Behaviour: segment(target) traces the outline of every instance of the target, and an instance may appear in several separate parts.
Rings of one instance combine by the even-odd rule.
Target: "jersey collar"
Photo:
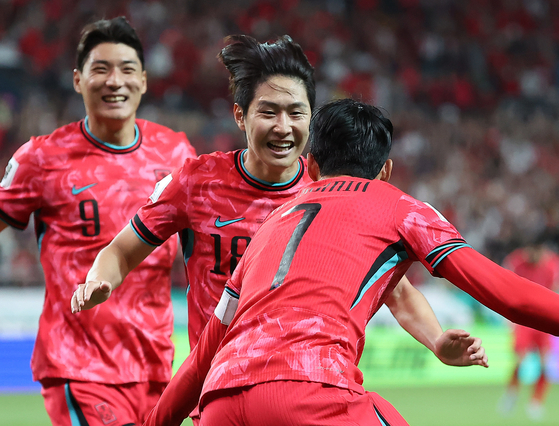
[[[116,154],[123,154],[132,152],[139,148],[141,144],[142,140],[142,134],[137,124],[134,124],[135,132],[135,137],[133,141],[130,145],[125,146],[121,146],[108,143],[103,141],[92,134],[89,128],[88,121],[88,116],[86,116],[85,119],[80,122],[80,128],[85,138],[94,145],[99,148],[105,151]]]
[[[246,182],[255,188],[267,191],[280,191],[289,189],[295,186],[300,181],[304,174],[305,170],[303,158],[299,156],[298,163],[298,168],[297,172],[293,178],[286,182],[278,183],[270,183],[257,178],[248,171],[245,166],[243,157],[247,149],[239,150],[235,153],[235,167]]]

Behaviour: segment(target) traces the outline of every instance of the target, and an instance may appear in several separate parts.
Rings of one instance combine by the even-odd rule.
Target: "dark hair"
[[[79,71],[83,71],[83,67],[87,57],[93,48],[102,43],[121,43],[129,46],[136,50],[139,59],[143,70],[144,66],[144,58],[143,47],[135,30],[123,16],[119,16],[110,20],[99,20],[87,25],[83,28],[81,38],[77,48],[76,67]]]
[[[296,43],[287,35],[282,36],[272,43],[260,43],[250,36],[242,35],[232,35],[225,38],[227,44],[218,55],[219,60],[224,64],[230,74],[230,89],[235,102],[241,107],[242,111],[246,112],[253,98],[257,87],[271,76],[280,75],[294,77],[301,80],[305,87],[311,110],[314,109],[316,94],[314,75],[314,69],[309,62],[300,45]]]
[[[313,114],[311,119],[309,139],[310,153],[314,156],[322,176],[347,175],[369,179],[374,179],[381,170],[389,155],[391,148],[393,127],[391,121],[383,115],[379,109],[373,106],[350,99],[341,99],[332,101],[318,108]]]

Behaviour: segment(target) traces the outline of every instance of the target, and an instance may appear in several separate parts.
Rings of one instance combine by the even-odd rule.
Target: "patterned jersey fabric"
[[[254,236],[248,249],[227,285],[230,290],[240,294],[239,306],[223,340],[204,384],[203,394],[218,389],[237,387],[276,380],[290,380],[320,382],[363,393],[363,377],[357,366],[364,346],[366,324],[383,303],[413,261],[419,260],[433,273],[437,263],[454,250],[467,245],[455,228],[434,209],[382,181],[340,177],[318,181],[303,189],[298,196],[272,213]]]
[[[176,133],[165,127],[143,120],[136,120],[136,139],[131,145],[123,147],[103,143],[88,132],[87,119],[60,128],[46,136],[34,137],[17,151],[10,161],[0,188],[0,219],[17,228],[24,229],[33,213],[46,285],[45,302],[32,359],[33,379],[59,378],[115,384],[148,381],[166,381],[170,380],[173,348],[170,338],[173,319],[170,295],[170,271],[178,245],[175,237],[156,250],[132,272],[106,303],[78,314],[71,314],[70,300],[79,283],[83,283],[96,255],[128,222],[140,206],[144,204],[158,181],[195,154],[184,133]]]
[[[243,150],[225,153],[218,152],[187,161],[182,168],[161,182],[152,195],[148,204],[140,209],[130,225],[144,242],[157,246],[175,233],[180,233],[189,284],[188,301],[188,327],[191,348],[195,346],[204,327],[211,316],[221,296],[226,281],[232,273],[251,240],[252,236],[270,212],[294,196],[310,179],[305,170],[305,161],[300,157],[298,173],[288,182],[281,184],[271,184],[256,179],[247,172],[243,164]]]

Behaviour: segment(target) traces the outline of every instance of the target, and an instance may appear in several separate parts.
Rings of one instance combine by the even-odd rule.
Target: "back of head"
[[[378,175],[387,159],[391,150],[393,126],[390,120],[384,116],[380,110],[374,106],[350,99],[342,99],[330,102],[320,107],[314,112],[311,120],[309,141],[310,151],[316,161],[322,176],[335,176],[346,175],[369,179],[373,179]]]
[[[227,44],[218,55],[219,60],[224,64],[230,74],[230,89],[236,103],[241,107],[242,111],[246,113],[258,86],[272,76],[277,75],[287,76],[299,79],[305,86],[311,110],[314,108],[316,95],[314,76],[314,70],[300,46],[292,40],[289,36],[285,35],[270,43],[260,43],[250,36],[242,35],[231,35],[224,40]]]
[[[142,45],[136,32],[126,19],[122,16],[108,20],[99,20],[87,25],[83,28],[81,38],[77,48],[76,69],[82,71],[85,62],[91,50],[101,43],[121,43],[129,46],[136,50],[139,59],[143,70],[144,66],[144,55]]]

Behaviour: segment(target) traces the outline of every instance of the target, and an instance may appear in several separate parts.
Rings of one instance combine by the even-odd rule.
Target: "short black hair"
[[[370,179],[374,179],[380,172],[390,153],[392,142],[393,125],[389,119],[385,117],[379,109],[371,105],[350,99],[342,99],[329,102],[318,108],[313,114],[311,119],[309,139],[310,151],[316,161],[322,176],[329,176],[346,175]]]
[[[255,93],[257,87],[271,76],[278,75],[293,77],[301,80],[305,87],[311,111],[315,108],[316,92],[313,68],[300,45],[296,43],[287,35],[282,36],[273,42],[260,43],[252,37],[244,35],[232,35],[225,38],[226,45],[218,55],[219,60],[223,63],[230,74],[230,89],[235,102],[239,105],[243,112],[246,113]]]
[[[88,24],[83,28],[80,41],[77,48],[76,65],[77,70],[82,71],[85,62],[91,50],[101,43],[121,43],[129,46],[136,50],[139,59],[143,70],[144,66],[144,54],[142,44],[135,30],[123,15],[109,20],[104,19]]]

